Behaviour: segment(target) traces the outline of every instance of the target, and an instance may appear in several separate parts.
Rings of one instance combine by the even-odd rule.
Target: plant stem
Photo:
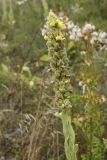
[[[68,112],[64,111],[62,113],[62,117],[63,131],[65,139],[65,145],[64,143],[66,156],[68,160],[77,160],[76,154],[77,150],[77,146],[75,144],[75,135],[74,130],[71,124],[71,118]]]

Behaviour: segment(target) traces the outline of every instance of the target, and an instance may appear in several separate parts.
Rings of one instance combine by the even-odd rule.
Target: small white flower
[[[99,35],[100,38],[103,39],[107,38],[107,33],[105,32],[100,32]]]
[[[70,39],[75,41],[79,41],[82,36],[81,29],[77,26],[75,25],[71,32],[70,33]]]
[[[95,37],[98,37],[98,32],[94,31],[94,33],[93,31],[91,35]]]
[[[107,43],[107,33],[105,32],[100,32],[98,37],[98,41],[101,43]]]
[[[86,23],[82,30],[83,32],[84,33],[91,32],[95,30],[95,26],[91,24],[87,23]]]
[[[71,29],[75,26],[73,22],[70,21],[66,24],[67,28],[67,29]]]

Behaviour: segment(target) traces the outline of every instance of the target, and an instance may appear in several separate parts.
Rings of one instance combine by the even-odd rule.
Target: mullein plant
[[[65,45],[66,44],[65,41],[66,41],[65,34],[63,31],[65,23],[59,19],[51,10],[50,12],[45,26],[45,30],[43,30],[43,34],[44,38],[47,42],[48,51],[50,59],[50,66],[53,74],[54,84],[54,89],[56,102],[56,106],[58,107],[60,114],[60,115],[62,122],[63,128],[63,132],[65,139],[65,143],[64,145],[65,149],[65,153],[68,160],[77,160],[76,151],[77,153],[77,144],[75,144],[75,133],[72,125],[71,118],[71,110],[72,106],[71,101],[72,87],[70,81],[71,68],[70,68],[69,64],[69,60],[67,56],[67,53]]]

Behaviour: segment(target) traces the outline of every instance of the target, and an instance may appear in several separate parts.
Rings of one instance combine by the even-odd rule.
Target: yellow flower
[[[64,26],[64,23],[62,21],[58,21],[58,24],[57,24],[60,29],[61,27],[61,30]]]
[[[49,27],[55,27],[56,24],[55,21],[51,21],[49,25],[51,26]]]
[[[62,41],[63,39],[64,38],[60,35],[57,35],[56,37],[56,41]]]
[[[45,35],[44,38],[47,42],[48,39],[48,36]]]

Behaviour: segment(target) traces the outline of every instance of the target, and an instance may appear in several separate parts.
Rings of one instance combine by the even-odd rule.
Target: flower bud
[[[64,38],[60,35],[57,35],[56,37],[56,41],[62,41],[63,39]]]
[[[57,23],[58,27],[58,28],[62,29],[64,27],[64,23],[62,21],[58,21],[58,25]]]

